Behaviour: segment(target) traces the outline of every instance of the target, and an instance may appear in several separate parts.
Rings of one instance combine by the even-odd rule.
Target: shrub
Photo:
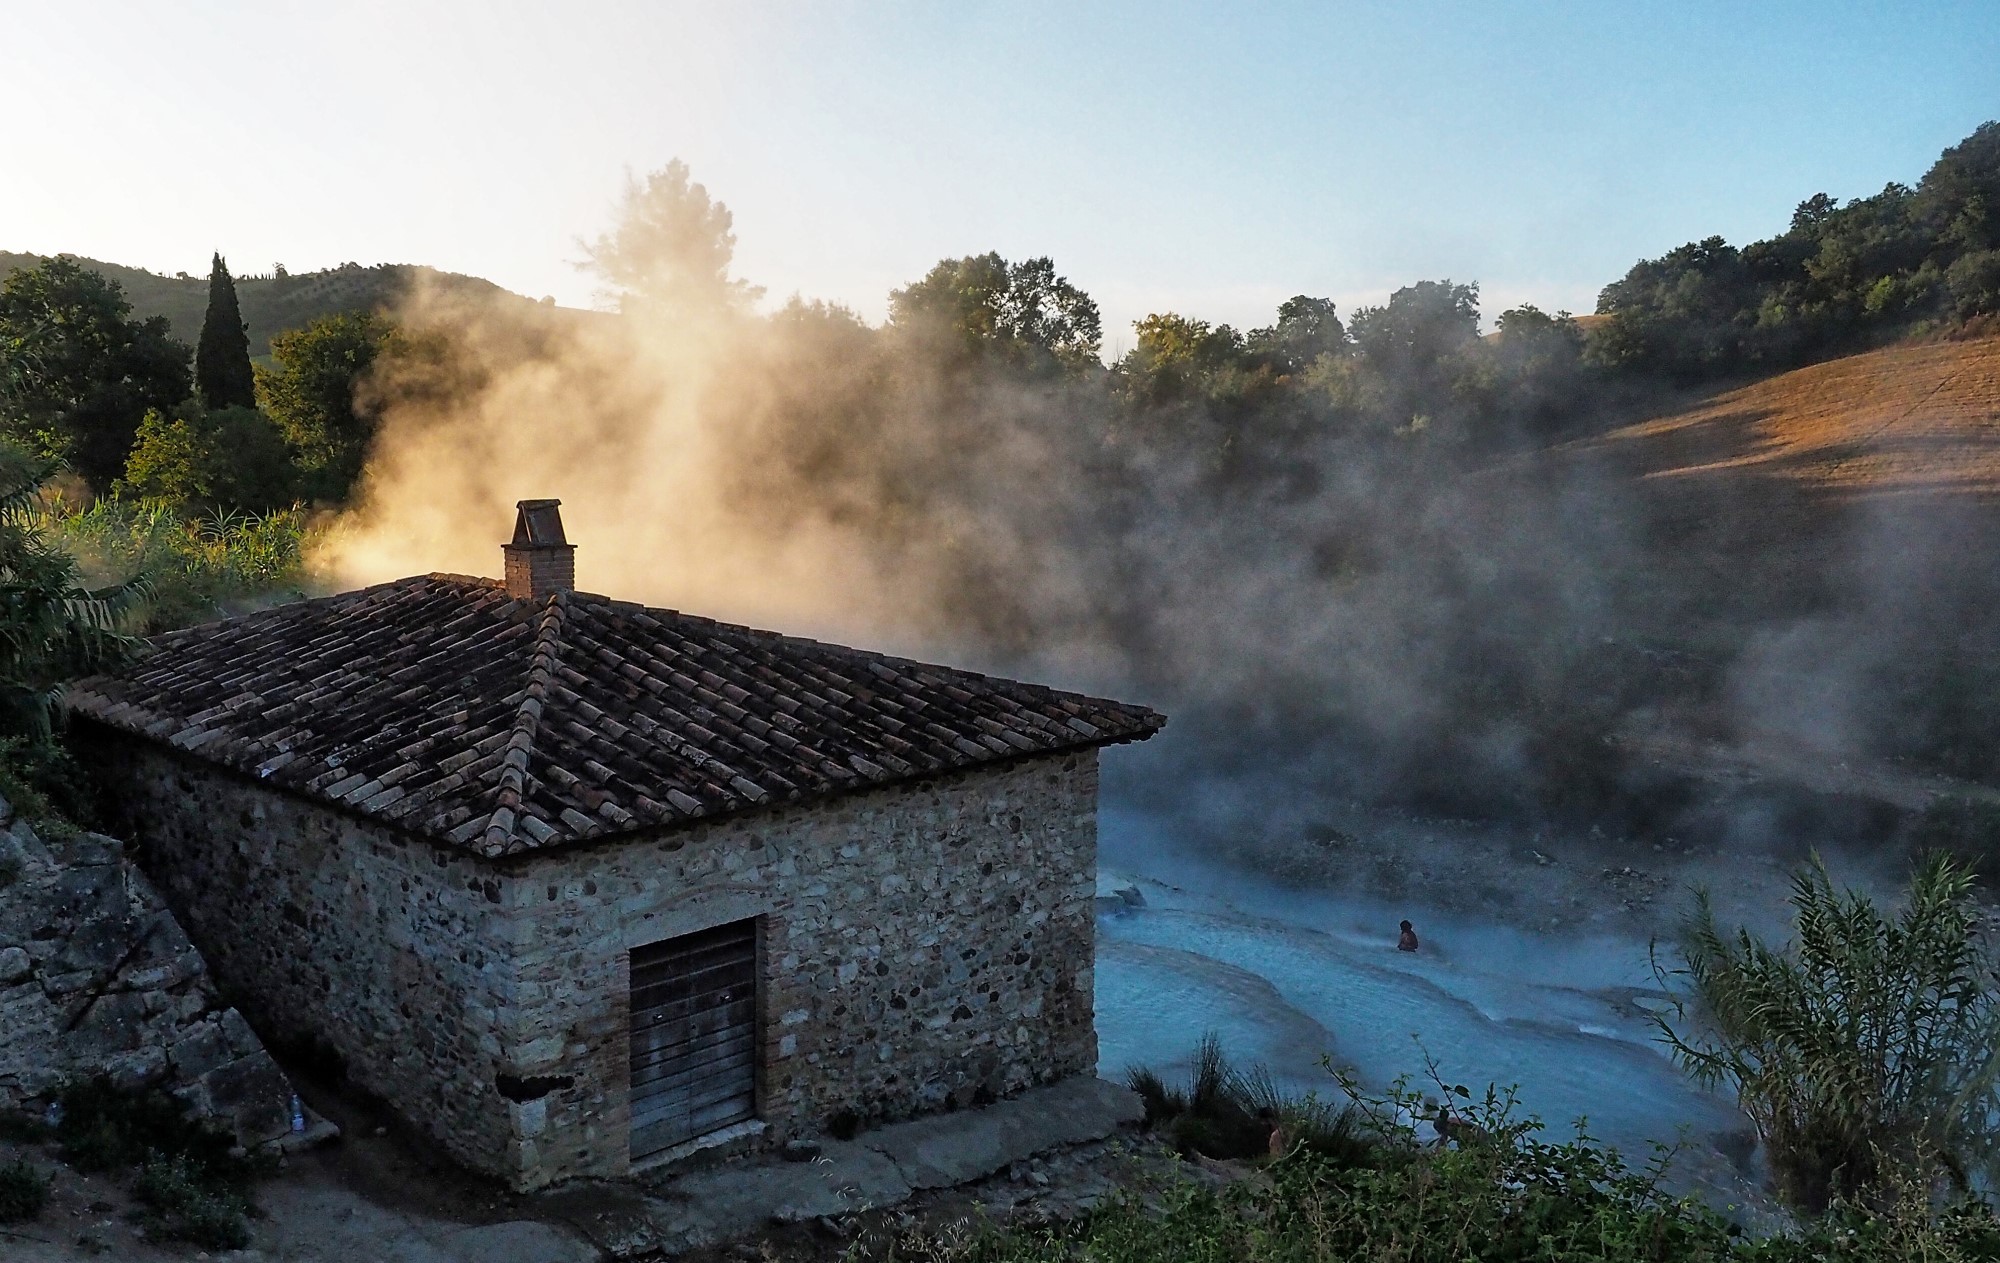
[[[55,701],[64,680],[123,662],[135,645],[119,630],[124,614],[144,595],[143,580],[92,590],[82,586],[78,561],[47,534],[36,506],[44,483],[53,475],[54,465],[29,459],[17,449],[0,445],[0,585],[7,597],[0,605],[0,734],[40,744],[49,742]]]
[[[155,410],[145,414],[117,489],[121,495],[167,503],[177,508],[266,512],[295,502],[300,477],[281,431],[271,419],[251,407],[231,407],[207,410],[194,400],[169,414]]]
[[[47,1176],[22,1159],[0,1167],[0,1224],[25,1222],[38,1216],[48,1199],[49,1181]]]
[[[1877,1200],[1895,1177],[1967,1191],[1977,1176],[1991,1189],[2000,1160],[2000,1002],[1992,963],[1975,934],[1968,870],[1944,856],[1931,856],[1915,872],[1906,907],[1892,922],[1860,891],[1837,892],[1819,860],[1794,878],[1797,944],[1776,950],[1744,930],[1725,938],[1704,891],[1682,927],[1678,945],[1688,989],[1682,993],[1656,962],[1663,983],[1677,992],[1675,1008],[1657,1021],[1666,1044],[1701,1083],[1732,1086],[1767,1146],[1781,1197],[1815,1213],[1836,1201]]]
[[[181,1242],[209,1249],[226,1250],[244,1248],[251,1240],[246,1220],[252,1207],[241,1193],[216,1182],[208,1172],[186,1157],[155,1158],[145,1164],[134,1187],[135,1196],[148,1209],[143,1221],[146,1237],[152,1241]]]
[[[1937,798],[1916,820],[1910,830],[1910,849],[1919,858],[1928,853],[1945,853],[1971,870],[1976,880],[1989,884],[2000,880],[2000,803],[1949,796]]]
[[[1435,1108],[1399,1081],[1382,1097],[1369,1097],[1341,1078],[1353,1118],[1370,1141],[1362,1162],[1348,1165],[1299,1147],[1265,1168],[1266,1179],[1237,1181],[1218,1189],[1187,1178],[1115,1197],[1076,1221],[1009,1231],[980,1221],[855,1244],[846,1258],[921,1263],[1723,1263],[1970,1263],[2000,1258],[2000,1224],[1985,1204],[1968,1198],[1937,1206],[1926,1186],[1900,1180],[1877,1207],[1838,1202],[1829,1215],[1768,1238],[1752,1239],[1708,1205],[1664,1193],[1661,1182],[1674,1154],[1663,1147],[1638,1171],[1582,1132],[1562,1143],[1545,1141],[1538,1121],[1514,1117],[1512,1097],[1490,1088],[1477,1100],[1465,1087],[1436,1084],[1468,1127],[1461,1140],[1439,1145],[1419,1136],[1414,1122]]]
[[[190,1117],[186,1105],[160,1090],[126,1091],[102,1077],[73,1083],[62,1091],[56,1137],[64,1159],[84,1173],[134,1168],[157,1158],[181,1159],[219,1182],[245,1184],[255,1173],[248,1159],[232,1156],[233,1137]]]

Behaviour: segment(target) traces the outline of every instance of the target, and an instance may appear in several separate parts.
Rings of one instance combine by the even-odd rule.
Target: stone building
[[[1152,735],[1165,719],[1146,709],[574,592],[572,556],[553,501],[523,501],[502,582],[434,573],[161,635],[137,667],[76,685],[67,696],[75,733],[105,775],[125,829],[223,987],[273,1047],[314,1048],[465,1163],[525,1189],[580,1176],[613,1177],[717,1143],[762,1144],[978,1102],[1095,1068],[1092,965],[1097,749]]]

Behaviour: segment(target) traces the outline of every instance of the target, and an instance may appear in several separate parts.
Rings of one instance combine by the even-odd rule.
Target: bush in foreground
[[[1228,1063],[1217,1035],[1208,1031],[1196,1046],[1186,1088],[1170,1086],[1151,1068],[1132,1067],[1126,1081],[1144,1104],[1146,1125],[1164,1133],[1183,1156],[1201,1155],[1222,1160],[1268,1156],[1275,1131],[1281,1149],[1302,1146],[1328,1160],[1353,1164],[1365,1159],[1371,1145],[1354,1104],[1323,1101],[1314,1095],[1292,1096],[1281,1092],[1262,1066],[1242,1072]]]
[[[1563,1144],[1541,1140],[1539,1123],[1510,1120],[1507,1102],[1489,1091],[1484,1103],[1462,1105],[1454,1142],[1426,1143],[1405,1122],[1423,1103],[1407,1094],[1363,1115],[1382,1124],[1366,1161],[1358,1165],[1327,1159],[1303,1147],[1246,1169],[1245,1177],[1219,1187],[1185,1177],[1144,1193],[1125,1193],[1073,1223],[1013,1231],[979,1221],[853,1246],[849,1263],[1393,1263],[1966,1263],[2000,1257],[2000,1225],[1986,1206],[1971,1200],[1935,1207],[1926,1190],[1906,1185],[1883,1206],[1836,1205],[1830,1214],[1788,1233],[1753,1240],[1709,1206],[1665,1193],[1660,1183],[1670,1154],[1663,1151],[1645,1170],[1631,1170],[1616,1153],[1581,1135]]]
[[[1893,920],[1860,891],[1836,891],[1823,864],[1816,862],[1794,878],[1796,943],[1774,948],[1744,929],[1727,936],[1717,926],[1705,891],[1683,926],[1678,947],[1685,967],[1669,976],[1687,981],[1674,1013],[1659,1023],[1663,1039],[1699,1082],[1731,1087],[1767,1147],[1779,1194],[1793,1206],[1816,1213],[1837,1201],[1877,1201],[1899,1182],[1964,1194],[1976,1184],[1991,1190],[2000,1176],[2000,998],[1993,961],[1977,935],[1969,869],[1940,854],[1919,864],[1904,909]]]
[[[228,1134],[190,1118],[182,1103],[159,1091],[127,1092],[99,1078],[73,1084],[63,1092],[56,1139],[64,1159],[81,1172],[139,1170],[132,1191],[146,1209],[145,1230],[151,1240],[183,1242],[211,1249],[234,1249],[249,1244],[247,1217],[256,1213],[247,1191],[263,1172],[255,1159],[241,1154]]]
[[[24,1222],[34,1219],[46,1204],[49,1193],[49,1181],[46,1175],[24,1160],[19,1160],[0,1167],[0,1224]]]

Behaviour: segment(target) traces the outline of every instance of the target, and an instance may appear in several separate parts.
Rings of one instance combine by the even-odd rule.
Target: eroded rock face
[[[23,1109],[51,1097],[66,1079],[106,1075],[123,1087],[164,1087],[189,1103],[196,1113],[232,1129],[243,1144],[255,1144],[283,1137],[292,1126],[292,1087],[246,1022],[218,999],[203,960],[147,879],[123,855],[119,841],[95,833],[46,842],[0,798],[0,1109]]]

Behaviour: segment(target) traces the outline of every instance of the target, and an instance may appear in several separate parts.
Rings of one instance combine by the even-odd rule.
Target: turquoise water
[[[1136,885],[1143,907],[1100,898],[1096,986],[1101,1075],[1119,1079],[1130,1064],[1147,1064],[1177,1075],[1203,1032],[1213,1030],[1236,1065],[1263,1063],[1282,1086],[1338,1097],[1326,1060],[1378,1087],[1403,1074],[1428,1090],[1427,1058],[1447,1084],[1466,1084],[1477,1097],[1488,1083],[1517,1089],[1520,1112],[1541,1118],[1552,1138],[1567,1138],[1576,1119],[1587,1118],[1590,1134],[1643,1161],[1652,1142],[1685,1142],[1697,1167],[1712,1166],[1714,1137],[1745,1126],[1732,1103],[1694,1087],[1663,1053],[1648,1015],[1664,1006],[1642,942],[1609,938],[1553,938],[1428,912],[1279,890],[1222,870],[1192,874],[1180,864],[1170,885],[1130,866],[1101,872],[1100,893]],[[1424,942],[1416,954],[1394,949],[1398,919],[1413,919]]]

